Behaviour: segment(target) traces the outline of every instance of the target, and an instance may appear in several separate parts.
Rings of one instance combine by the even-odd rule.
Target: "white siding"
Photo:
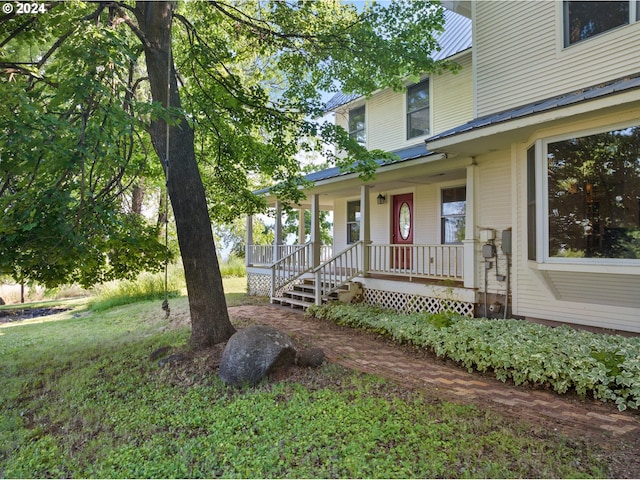
[[[465,123],[473,118],[473,92],[472,69],[472,56],[470,52],[456,60],[463,68],[456,74],[447,72],[440,76],[434,77],[432,90],[433,94],[432,104],[433,112],[433,118],[432,133],[436,134]]]
[[[496,247],[496,253],[497,257],[491,260],[492,264],[487,276],[487,292],[502,294],[506,293],[506,282],[497,280],[496,275],[506,275],[507,258],[501,251],[501,237],[502,231],[512,227],[511,205],[512,207],[511,185],[510,151],[502,151],[483,156],[477,159],[479,171],[479,184],[477,218],[476,222],[479,229],[494,229],[496,238],[493,243]],[[477,266],[480,276],[482,293],[484,293],[485,261],[480,249]],[[479,232],[475,232],[474,236],[479,239]],[[482,243],[478,247],[482,249]]]
[[[477,115],[482,116],[619,78],[639,72],[640,67],[640,22],[632,23],[564,49],[562,41],[562,10],[560,2],[538,1],[475,1],[475,16],[474,20],[477,87]]]
[[[366,100],[365,109],[367,148],[393,151],[421,143],[429,136],[465,123],[473,118],[473,93],[471,52],[462,55],[456,60],[463,68],[456,73],[445,72],[441,75],[435,75],[430,78],[431,112],[431,134],[421,137],[417,137],[407,140],[406,135],[406,92],[398,92],[388,89],[375,93],[372,97]],[[346,129],[348,125],[348,109],[340,109],[336,114],[336,123]],[[362,101],[348,107],[355,108],[362,105]]]

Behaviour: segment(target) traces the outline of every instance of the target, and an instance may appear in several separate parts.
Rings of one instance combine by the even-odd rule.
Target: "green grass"
[[[67,312],[50,318],[0,325],[0,477],[256,477],[373,477],[608,477],[612,474],[601,452],[579,441],[568,439],[550,431],[509,420],[479,408],[451,403],[417,392],[412,392],[377,377],[348,371],[334,364],[302,372],[288,379],[268,381],[250,389],[232,389],[222,383],[210,363],[210,352],[187,352],[189,329],[165,318],[156,301],[145,301],[101,311]],[[174,367],[159,367],[148,355],[162,345],[187,353],[189,360]],[[229,303],[243,299],[244,282],[225,280]],[[172,315],[188,308],[185,297],[172,300]]]

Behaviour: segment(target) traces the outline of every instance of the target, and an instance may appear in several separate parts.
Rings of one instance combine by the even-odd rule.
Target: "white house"
[[[396,152],[399,160],[380,166],[373,181],[363,184],[356,176],[331,169],[311,175],[316,185],[305,193],[314,218],[320,209],[334,212],[334,244],[331,252],[321,250],[314,230],[309,243],[287,252],[276,245],[269,253],[248,247],[248,280],[251,293],[269,293],[275,301],[294,304],[321,300],[344,282],[356,281],[364,287],[364,301],[403,310],[454,310],[465,315],[507,316],[640,332],[640,41],[640,5],[636,0],[619,2],[459,1],[443,2],[448,9],[441,55],[462,65],[461,72],[426,77],[402,93],[383,90],[366,99],[337,95],[328,107],[336,113],[336,121],[369,147]]]

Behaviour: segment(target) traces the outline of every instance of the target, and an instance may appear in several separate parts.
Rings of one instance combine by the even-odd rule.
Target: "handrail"
[[[313,270],[315,278],[316,293],[315,304],[320,305],[323,299],[361,273],[362,273],[361,261],[362,255],[362,249],[364,242],[358,241],[345,249]]]
[[[277,297],[281,294],[285,287],[297,279],[305,273],[311,270],[313,250],[313,242],[307,242],[271,265],[271,298]]]

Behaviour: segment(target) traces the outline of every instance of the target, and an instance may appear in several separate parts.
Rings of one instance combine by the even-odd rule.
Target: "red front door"
[[[409,246],[413,244],[413,222],[414,218],[413,211],[413,193],[399,195],[393,196],[393,236],[392,241],[396,246],[394,248],[395,252],[393,256],[394,268],[407,269],[411,269],[411,249]]]

